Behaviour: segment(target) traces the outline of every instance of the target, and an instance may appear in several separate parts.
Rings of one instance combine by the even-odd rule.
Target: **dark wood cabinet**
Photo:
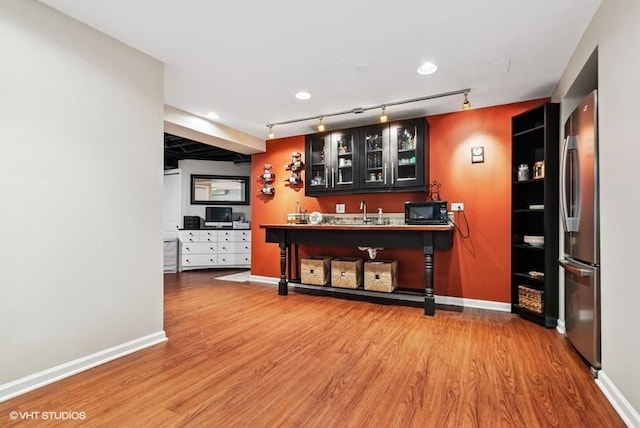
[[[318,196],[327,194],[425,190],[428,146],[428,130],[424,118],[420,118],[386,124],[378,124],[320,134],[314,134],[306,136],[306,155],[307,161],[305,181],[306,196]]]
[[[360,128],[360,132],[359,149],[362,154],[360,158],[360,169],[362,173],[359,178],[359,187],[364,190],[379,189],[384,189],[390,183],[389,174],[390,153],[389,148],[389,126],[386,124],[378,124]]]
[[[416,120],[411,120],[395,122],[390,125],[390,154],[391,178],[390,187],[397,189],[417,188],[416,187],[424,188],[425,182],[425,167],[428,163],[425,156],[427,143],[425,136],[425,127],[428,133],[428,128],[424,119],[418,119]]]
[[[554,103],[546,103],[512,118],[512,201],[511,224],[512,241],[511,250],[511,301],[512,312],[524,318],[547,327],[556,327],[558,315],[558,249],[559,219],[558,207],[559,147],[559,105]]]
[[[306,193],[321,194],[333,191],[330,174],[333,167],[333,164],[330,158],[331,154],[331,133],[320,133],[306,136],[305,155],[306,160],[305,171],[305,183]]]

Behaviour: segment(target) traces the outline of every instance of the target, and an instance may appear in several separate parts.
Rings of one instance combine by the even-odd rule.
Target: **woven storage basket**
[[[519,306],[530,311],[541,314],[543,310],[543,292],[538,290],[533,289],[523,285],[519,285],[518,288],[519,295],[518,296],[518,302]]]
[[[331,257],[323,256],[313,256],[301,259],[301,282],[306,284],[317,285],[326,285],[329,281],[330,267]]]
[[[391,293],[397,286],[397,260],[372,260],[364,263],[364,290],[377,291]]]
[[[354,289],[360,286],[362,278],[362,271],[363,261],[359,258],[336,258],[331,260],[331,285],[335,287],[344,288],[349,288]]]

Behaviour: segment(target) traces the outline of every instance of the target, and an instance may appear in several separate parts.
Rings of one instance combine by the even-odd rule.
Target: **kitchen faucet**
[[[367,216],[367,205],[365,201],[363,199],[360,204],[360,210],[364,211],[363,212],[363,219],[362,219],[365,224],[369,222],[369,220]]]

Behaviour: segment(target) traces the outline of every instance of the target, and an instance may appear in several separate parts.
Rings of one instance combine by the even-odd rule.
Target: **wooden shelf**
[[[545,125],[541,123],[541,125],[515,133],[511,136],[515,138],[525,135],[538,131],[541,131],[545,129]]]
[[[547,327],[556,326],[558,314],[558,269],[557,264],[559,249],[558,237],[559,233],[558,217],[559,159],[559,105],[554,103],[546,103],[512,117],[512,195],[512,207],[511,230],[513,239],[511,267],[511,292],[512,312],[528,320]],[[519,306],[519,285],[525,285],[544,293],[543,313],[539,314]],[[545,163],[545,178],[516,181],[518,166],[525,163],[531,170],[534,164],[543,159]],[[523,243],[522,238],[526,235],[537,235],[544,236],[544,246],[533,246]],[[544,273],[544,277],[535,277],[528,274],[530,270]],[[543,209],[522,208],[531,205],[544,205]]]
[[[540,277],[532,276],[527,273],[521,273],[515,272],[517,273],[513,273],[514,277],[522,278],[534,281],[539,283],[543,285],[545,277]]]
[[[544,251],[544,246],[534,246],[527,244],[513,244],[512,247],[515,248],[525,249],[529,250],[533,250]]]
[[[386,304],[396,304],[417,307],[424,307],[425,296],[423,291],[403,288],[398,288],[390,293],[365,290],[362,286],[355,289],[333,287],[330,285],[321,286],[301,283],[300,280],[289,280],[289,287],[296,291],[311,294],[327,296],[336,295],[343,298],[349,298]]]

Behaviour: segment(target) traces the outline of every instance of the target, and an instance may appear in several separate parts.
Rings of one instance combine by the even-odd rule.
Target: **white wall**
[[[198,216],[205,218],[205,211],[206,206],[215,206],[215,204],[203,205],[191,205],[191,174],[227,175],[232,176],[249,176],[250,192],[254,192],[255,180],[250,177],[251,167],[251,163],[240,163],[196,160],[182,160],[177,164],[182,172],[182,205],[183,216]],[[219,206],[231,206],[234,214],[234,219],[238,215],[243,215],[246,221],[250,221],[251,215],[251,205],[237,205],[219,204]]]
[[[78,359],[100,354],[102,360],[120,351],[150,344],[148,337],[163,341],[162,215],[163,211],[163,64],[59,13],[34,0],[11,0],[0,3],[0,115],[2,134],[0,138],[0,252],[0,400],[29,383],[20,384],[21,379],[72,361],[82,365]]]
[[[602,299],[602,360],[603,368],[599,381],[600,385],[619,408],[626,413],[627,423],[633,426],[640,426],[640,337],[638,330],[640,323],[640,288],[638,277],[640,230],[637,225],[640,214],[640,195],[638,191],[640,150],[637,103],[640,92],[640,56],[636,53],[640,42],[640,3],[636,0],[604,0],[567,67],[553,98],[559,100],[567,94],[583,66],[596,47],[598,51],[599,121],[601,228]],[[563,121],[569,109],[563,108]]]

